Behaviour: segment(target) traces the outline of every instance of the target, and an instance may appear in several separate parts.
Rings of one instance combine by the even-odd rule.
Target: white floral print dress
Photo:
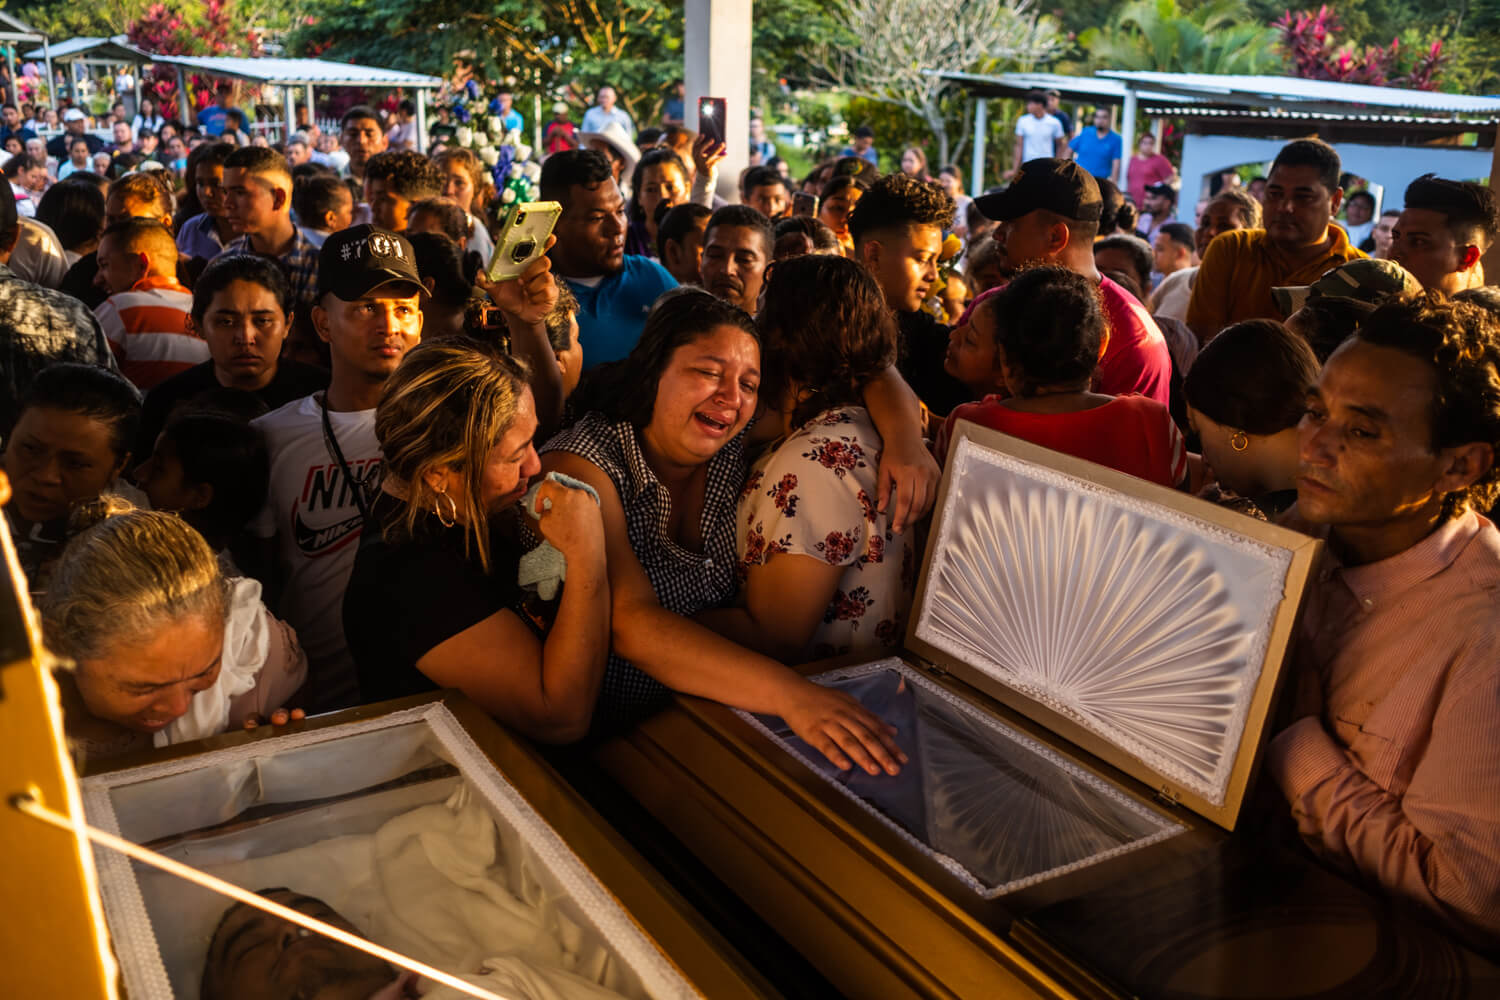
[[[805,555],[846,569],[806,652],[808,660],[853,652],[878,654],[901,645],[916,578],[916,554],[911,530],[897,537],[888,530],[887,516],[877,510],[877,470],[883,443],[865,408],[852,406],[826,410],[797,430],[755,464],[739,498],[737,552],[741,576],[778,553]]]

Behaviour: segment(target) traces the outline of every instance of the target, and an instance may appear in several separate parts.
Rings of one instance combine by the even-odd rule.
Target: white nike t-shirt
[[[276,614],[294,627],[310,662],[304,707],[310,714],[359,704],[357,679],[342,628],[342,601],[352,569],[363,524],[353,485],[347,481],[324,434],[320,393],[291,402],[253,421],[266,436],[271,462],[270,488],[265,506],[249,526],[253,536],[276,539],[277,557],[285,584]],[[376,410],[329,413],[331,429],[353,476],[365,483],[365,495],[372,499],[378,492],[383,461],[374,428]]]

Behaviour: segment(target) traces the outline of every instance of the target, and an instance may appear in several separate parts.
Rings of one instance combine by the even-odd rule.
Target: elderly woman
[[[365,530],[344,599],[344,626],[367,703],[455,686],[499,720],[540,741],[563,743],[581,738],[588,730],[609,646],[610,612],[603,531],[598,504],[585,492],[553,482],[544,482],[529,508],[541,535],[566,561],[566,575],[551,632],[543,637],[535,627],[518,580],[522,551],[517,532],[521,501],[540,466],[531,441],[539,425],[524,366],[482,342],[455,336],[412,351],[392,376],[376,413],[376,432],[384,457],[384,478]]]
[[[66,732],[86,758],[102,757],[214,735],[271,713],[290,699],[306,677],[307,661],[291,628],[265,611],[257,581],[223,576],[216,556],[202,536],[176,515],[138,509],[111,495],[82,506],[75,517],[76,535],[69,543],[38,603],[47,645],[75,662],[75,670],[58,675],[63,688]]]
[[[843,769],[855,762],[870,773],[896,773],[903,758],[891,738],[892,729],[842,693],[817,686],[776,661],[726,639],[689,617],[724,604],[736,589],[736,500],[745,477],[744,432],[755,412],[761,376],[758,332],[747,314],[701,290],[683,289],[660,299],[647,321],[639,343],[596,399],[601,407],[546,444],[542,466],[582,480],[597,490],[603,515],[612,603],[612,657],[606,672],[598,715],[609,724],[624,724],[660,706],[669,689],[710,698],[750,711],[780,715],[799,736]]]

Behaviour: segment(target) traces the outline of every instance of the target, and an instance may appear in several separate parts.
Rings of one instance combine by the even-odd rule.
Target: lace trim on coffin
[[[702,997],[561,838],[495,768],[444,705],[432,704],[330,729],[294,734],[190,758],[92,777],[81,782],[85,813],[95,826],[120,835],[118,818],[109,794],[114,788],[210,766],[269,757],[291,750],[374,731],[424,722],[462,775],[481,796],[498,821],[510,825],[624,963],[635,971],[650,997],[666,1000],[688,1000]],[[95,848],[104,905],[130,997],[142,1000],[172,1000],[174,995],[131,862],[116,852]]]
[[[898,671],[909,683],[938,698],[984,728],[1002,736],[1018,746],[1020,752],[1033,754],[1060,770],[1074,780],[1159,828],[1155,832],[1117,847],[997,885],[989,885],[954,858],[930,846],[845,785],[815,767],[753,714],[736,709],[737,714],[837,791],[894,833],[924,856],[936,862],[978,896],[989,901],[1165,840],[1184,831],[1186,827],[1144,806],[1115,787],[1074,764],[1042,744],[1022,734],[930,681],[899,659],[891,658],[849,668],[841,668],[811,677],[815,683],[828,679],[853,679],[888,670]]]
[[[1292,554],[1173,510],[964,441],[959,443],[925,585],[929,593],[914,635],[1116,744],[1165,777],[1218,806],[1223,804]],[[1107,703],[1114,716],[1090,707],[1090,699]]]

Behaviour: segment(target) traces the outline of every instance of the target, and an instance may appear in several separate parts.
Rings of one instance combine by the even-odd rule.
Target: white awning
[[[423,90],[437,90],[443,83],[442,78],[390,69],[361,66],[317,59],[295,58],[205,57],[153,55],[149,60],[157,65],[174,65],[215,76],[230,77],[281,86],[295,86],[402,87]]]

